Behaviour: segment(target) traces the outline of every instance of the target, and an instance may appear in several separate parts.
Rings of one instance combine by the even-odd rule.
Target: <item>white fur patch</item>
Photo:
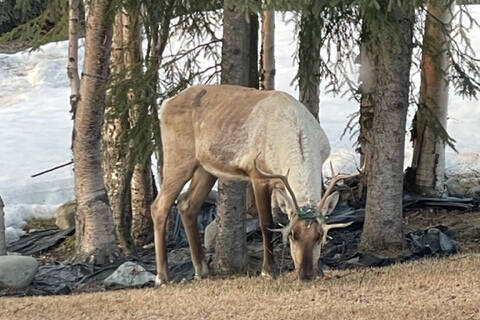
[[[286,93],[277,92],[269,97],[258,102],[247,122],[249,126],[248,131],[252,140],[251,145],[255,146],[257,154],[262,153],[266,164],[270,167],[264,169],[275,174],[285,174],[289,171],[288,180],[296,196],[299,206],[312,205],[318,205],[321,198],[322,186],[322,166],[330,152],[330,146],[326,135],[316,120],[302,104]],[[265,121],[257,121],[261,118]]]

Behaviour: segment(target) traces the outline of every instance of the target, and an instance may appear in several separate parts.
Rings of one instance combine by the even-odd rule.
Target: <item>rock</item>
[[[57,208],[56,213],[56,219],[55,223],[60,229],[65,230],[75,226],[76,201],[74,199],[63,204]]]
[[[208,252],[214,252],[215,248],[215,242],[218,232],[218,225],[216,219],[215,219],[205,228],[204,237],[204,243],[205,251]]]
[[[441,232],[439,234],[439,242],[440,248],[442,252],[448,254],[453,253],[457,251],[457,242],[446,235],[445,233]]]
[[[466,190],[468,190],[472,188],[480,186],[480,178],[477,178],[471,177],[469,178],[464,178],[460,179],[459,183],[462,188]]]
[[[440,226],[430,228],[426,230],[419,230],[412,232],[407,235],[410,240],[411,249],[414,254],[418,257],[432,255],[444,255],[454,253],[458,250],[458,245],[456,241],[452,239],[448,232],[448,228],[440,225]]]
[[[28,256],[0,256],[0,287],[13,288],[23,288],[29,285],[31,282],[38,269],[38,263],[36,259],[32,257]]]
[[[467,196],[472,198],[474,201],[479,202],[480,202],[480,186],[476,186],[474,187],[473,187],[468,191]]]
[[[121,265],[108,277],[103,281],[107,286],[116,285],[127,287],[141,286],[149,282],[155,282],[155,276],[151,273],[147,271],[144,267],[131,261],[127,261]]]
[[[463,197],[464,193],[463,193],[461,188],[459,184],[459,179],[455,178],[450,178],[445,182],[448,193],[449,196],[454,197]]]
[[[446,181],[446,185],[448,192],[449,196],[456,197],[468,197],[472,189],[480,188],[480,178],[451,178]]]

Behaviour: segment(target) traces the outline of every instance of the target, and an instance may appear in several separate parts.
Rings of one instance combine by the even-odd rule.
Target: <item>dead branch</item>
[[[49,169],[35,174],[31,175],[32,178],[48,173],[61,168],[67,166],[71,164],[73,164],[73,160],[72,160],[68,162],[63,164]]]

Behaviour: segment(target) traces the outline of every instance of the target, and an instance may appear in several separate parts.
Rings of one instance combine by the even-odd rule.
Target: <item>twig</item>
[[[28,303],[30,304],[27,304],[18,308],[12,312],[14,313],[12,314],[15,314],[20,311],[25,309],[33,305],[33,303]]]
[[[67,166],[71,164],[73,164],[73,160],[72,160],[68,162],[58,166],[52,168],[35,174],[31,175],[32,178],[35,177],[48,173],[61,168]]]
[[[336,279],[340,279],[351,275],[357,273],[355,272],[350,272],[343,275],[335,275],[334,278]]]
[[[214,40],[204,43],[198,45],[190,49],[184,50],[172,55],[166,56],[163,57],[166,58],[172,58],[172,59],[164,63],[160,68],[164,68],[168,65],[172,64],[177,61],[194,52],[204,47],[207,47],[216,43],[222,42],[221,41],[221,39],[214,39]]]

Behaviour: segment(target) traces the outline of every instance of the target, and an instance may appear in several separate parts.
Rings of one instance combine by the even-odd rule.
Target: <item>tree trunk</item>
[[[143,246],[153,240],[153,223],[150,208],[154,198],[154,183],[152,175],[151,162],[151,157],[153,148],[152,137],[152,128],[148,121],[149,113],[149,105],[143,101],[146,94],[139,93],[143,90],[138,90],[132,89],[129,93],[129,100],[133,107],[130,117],[130,125],[134,130],[135,134],[134,138],[136,146],[141,146],[141,148],[135,148],[136,154],[136,159],[131,180],[131,211],[132,215],[131,228],[131,235],[136,246]],[[142,65],[141,25],[140,12],[141,8],[140,4],[134,3],[130,10],[128,18],[127,35],[126,37],[129,50],[126,52],[125,61],[128,69],[137,74],[143,74]]]
[[[449,40],[448,35],[452,18],[453,4],[448,0],[430,1],[428,3],[423,46],[421,73],[420,100],[419,108],[416,114],[412,138],[414,146],[412,165],[413,172],[415,176],[413,190],[429,196],[444,196],[445,168],[445,142],[439,137],[439,130],[446,131],[448,104],[448,75],[449,59],[448,54]]]
[[[261,44],[259,86],[261,90],[275,90],[275,68],[274,45],[275,17],[275,10],[263,10],[262,15]],[[249,182],[247,189],[246,198],[247,213],[251,216],[258,216],[253,189]],[[252,26],[252,38],[254,38],[258,32],[254,26]],[[251,48],[252,53],[256,52],[257,45],[255,43]],[[254,81],[250,86],[255,87],[256,83]],[[258,58],[254,58],[250,60],[253,62]]]
[[[0,256],[2,255],[6,255],[6,244],[5,231],[4,212],[4,204],[2,199],[0,196]]]
[[[275,90],[275,49],[274,43],[275,21],[275,10],[264,10],[262,13],[262,25],[261,34],[262,38],[261,47],[260,84],[260,88],[263,90]]]
[[[246,272],[248,263],[245,228],[245,209],[246,198],[245,194],[246,182],[231,181],[220,179],[218,185],[217,214],[219,229],[216,240],[214,268],[217,273],[225,274],[241,272]],[[222,58],[222,83],[234,84],[248,86],[252,83],[253,78],[251,74],[252,69],[251,44],[251,26],[246,20],[244,15],[237,12],[233,0],[225,0]]]
[[[304,11],[301,16],[299,39],[299,69],[298,73],[299,89],[299,100],[304,104],[317,120],[319,119],[319,112],[320,78],[320,59],[321,39],[320,34],[322,26],[322,20],[320,17],[314,16],[312,12]]]
[[[102,166],[101,137],[101,130],[104,112],[105,89],[108,76],[109,60],[112,36],[113,12],[112,1],[104,0],[89,1],[89,8],[86,25],[85,48],[85,59],[80,86],[80,98],[77,104],[74,122],[73,154],[75,169],[75,192],[77,204],[76,225],[76,260],[102,264],[115,258],[118,253],[115,237],[112,215],[104,185]]]
[[[376,88],[372,95],[372,101],[374,105],[374,113],[372,131],[371,158],[367,159],[370,163],[371,171],[368,180],[367,201],[364,228],[361,238],[360,250],[384,256],[398,256],[404,250],[403,217],[402,203],[403,195],[403,168],[406,118],[408,106],[409,82],[409,75],[411,63],[413,26],[414,20],[414,9],[411,4],[402,9],[394,5],[392,11],[386,13],[379,10],[376,14],[378,20],[364,20],[371,32],[368,45],[366,49],[376,68]],[[378,25],[386,21],[390,24],[389,30],[393,29],[397,33],[387,32],[384,28],[383,32],[378,32]],[[367,18],[372,18],[371,13]]]
[[[259,19],[257,14],[250,14],[249,23],[248,22],[249,28],[249,34],[247,37],[249,38],[250,42],[248,49],[249,50],[248,54],[249,66],[250,67],[248,77],[249,75],[248,87],[259,89],[260,84],[259,82],[260,78],[259,73],[259,68],[258,45]]]
[[[80,80],[78,72],[78,41],[80,6],[80,0],[69,0],[69,22],[68,29],[69,39],[68,56],[67,75],[69,79],[71,91],[70,100],[72,119],[75,119],[75,114],[76,108],[79,98]],[[73,150],[74,129],[72,131],[72,148]]]
[[[130,127],[129,122],[129,111],[130,105],[125,90],[128,90],[128,85],[121,90],[117,90],[128,73],[127,59],[129,44],[129,17],[121,10],[116,15],[113,30],[113,36],[111,58],[111,87],[107,93],[107,107],[105,111],[105,119],[103,133],[103,165],[106,188],[112,211],[116,237],[119,246],[126,255],[131,254],[133,249],[133,241],[130,235],[131,218],[131,194],[130,183],[133,172],[133,168],[129,134]]]
[[[248,86],[254,88],[259,88],[260,84],[260,80],[258,64],[258,31],[259,27],[258,20],[258,16],[255,14],[250,14],[250,27],[249,66],[250,64],[249,82]],[[252,185],[248,182],[246,190],[246,213],[253,217],[258,215],[256,205],[255,198]]]
[[[131,196],[132,218],[131,235],[136,246],[140,247],[153,241],[153,224],[150,207],[154,199],[154,184],[150,159],[149,157],[145,163],[137,163],[135,166],[131,183]]]

